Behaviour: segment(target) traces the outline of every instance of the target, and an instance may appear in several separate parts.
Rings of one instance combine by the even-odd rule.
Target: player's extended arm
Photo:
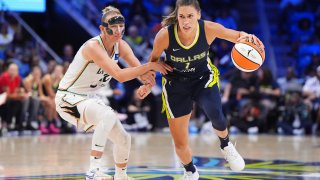
[[[227,40],[231,42],[235,43],[243,39],[247,39],[251,42],[253,42],[258,45],[264,48],[264,45],[255,35],[246,33],[247,32],[239,31],[238,31],[231,29],[226,28],[222,25],[221,24],[209,21],[205,21],[205,31],[208,32],[206,35],[209,42],[210,44],[215,37]]]
[[[126,41],[120,39],[119,48],[121,58],[125,60],[125,61],[129,66],[130,67],[136,67],[141,65],[140,61],[137,58],[134,54],[131,48]],[[144,74],[137,78],[144,84],[151,84],[154,86],[156,82],[155,81],[155,72],[153,71],[148,71],[148,72]]]
[[[92,40],[87,42],[83,48],[82,52],[84,57],[88,60],[92,60],[107,73],[116,79],[117,81],[122,82],[128,81],[133,79],[151,70],[158,71],[163,74],[167,74],[167,71],[171,71],[172,69],[171,67],[165,64],[161,63],[153,63],[151,62],[137,67],[133,67],[121,69],[109,56],[105,50],[99,45],[98,41],[97,41]]]

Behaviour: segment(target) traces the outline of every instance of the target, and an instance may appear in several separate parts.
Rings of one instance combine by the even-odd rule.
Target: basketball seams
[[[255,70],[256,69],[245,69],[240,67],[234,59],[233,54],[232,52],[231,54],[231,58],[235,66],[242,71],[247,72],[251,72]],[[240,54],[244,57],[239,51],[238,52],[234,46],[233,49],[234,49]]]
[[[262,65],[248,58],[241,53],[238,49],[234,47],[235,50],[243,57],[253,63],[258,65],[258,66]],[[262,59],[262,58],[260,55],[261,59]]]
[[[259,47],[255,44],[245,41],[244,42],[240,42],[237,44],[244,44],[248,45],[256,50],[259,54],[263,62],[264,60],[264,52],[261,48],[257,48]]]
[[[231,53],[231,58],[232,60],[234,65],[240,70],[246,72],[251,72],[257,70],[263,63],[265,58],[265,54],[263,50],[256,45],[250,42],[244,41],[240,41],[233,46]]]
[[[249,44],[243,43],[238,43],[234,46],[235,48],[235,49],[247,59],[251,61],[255,60],[259,61],[255,63],[258,63],[260,65],[262,65],[264,60],[261,54],[253,47]],[[259,56],[260,58],[251,59],[250,57],[246,57],[243,53],[243,52],[240,51],[236,48],[241,48],[239,47],[245,48],[247,51],[248,47],[253,48],[256,52],[255,54]]]

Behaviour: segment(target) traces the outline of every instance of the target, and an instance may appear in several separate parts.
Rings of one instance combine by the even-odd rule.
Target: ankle
[[[120,176],[128,174],[127,173],[127,167],[118,167],[116,164],[115,167],[115,175],[119,175]]]
[[[183,165],[187,173],[188,172],[192,172],[192,173],[196,172],[196,169],[194,165],[192,159],[191,162],[185,165]]]
[[[90,168],[88,169],[92,170],[95,169],[99,169],[101,166],[101,158],[102,157],[98,158],[94,156],[90,156]]]
[[[227,135],[227,136],[223,138],[219,137],[219,138],[221,145],[220,143],[220,148],[223,149],[227,146],[228,146],[229,140],[229,135]]]

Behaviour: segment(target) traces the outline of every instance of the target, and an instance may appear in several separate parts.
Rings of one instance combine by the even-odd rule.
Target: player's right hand
[[[164,75],[165,75],[169,72],[168,71],[172,72],[173,70],[173,68],[165,63],[161,62],[149,62],[152,70],[157,71]]]

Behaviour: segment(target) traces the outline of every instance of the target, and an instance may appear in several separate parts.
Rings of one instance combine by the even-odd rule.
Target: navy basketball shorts
[[[210,119],[212,123],[214,128],[221,131],[226,129],[227,125],[227,121],[223,113],[222,109],[220,93],[218,76],[208,75],[193,79],[170,79],[163,77],[162,82],[163,87],[162,98],[163,105],[162,112],[166,112],[167,119],[171,119],[180,117],[191,113],[193,108],[193,102],[195,102],[204,112],[206,116]]]

